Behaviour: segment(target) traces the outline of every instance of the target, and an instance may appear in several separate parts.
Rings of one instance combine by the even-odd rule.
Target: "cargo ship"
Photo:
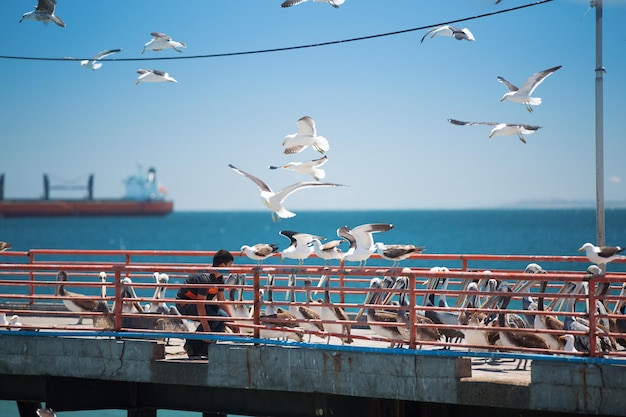
[[[145,170],[140,165],[138,174],[128,176],[124,181],[125,193],[122,198],[94,198],[93,190],[94,176],[90,175],[86,185],[52,185],[47,174],[43,175],[44,193],[42,197],[37,199],[4,199],[4,174],[0,174],[0,217],[97,216],[154,216],[170,214],[173,210],[173,201],[166,199],[167,190],[157,182],[156,171],[153,167]],[[87,191],[86,197],[76,199],[62,198],[55,199],[50,197],[51,190],[79,190],[83,189]]]

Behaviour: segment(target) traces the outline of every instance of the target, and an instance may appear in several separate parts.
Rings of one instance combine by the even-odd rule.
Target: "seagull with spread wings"
[[[322,154],[329,150],[329,145],[328,141],[325,137],[317,135],[316,126],[315,121],[309,116],[303,116],[296,122],[298,127],[297,133],[286,135],[282,143],[285,154],[293,154],[298,153],[310,146]]]
[[[491,139],[494,135],[503,136],[516,134],[522,143],[527,143],[523,135],[528,135],[536,132],[542,126],[535,126],[524,124],[511,124],[495,122],[465,122],[453,119],[448,119],[449,122],[456,125],[465,125],[469,126],[476,125],[483,125],[494,126],[489,135]]]
[[[150,34],[154,37],[150,41],[145,44],[143,49],[142,54],[148,49],[155,51],[159,51],[170,48],[178,52],[183,52],[179,48],[186,48],[186,44],[184,42],[174,41],[170,36],[163,33],[157,32],[151,32]]]
[[[532,112],[533,110],[531,106],[536,106],[542,104],[542,99],[538,97],[531,97],[532,94],[537,87],[549,76],[562,67],[559,65],[533,74],[528,78],[520,88],[512,84],[502,77],[498,76],[497,80],[506,86],[509,91],[503,95],[500,101],[508,100],[514,102],[525,104],[528,111]]]
[[[28,12],[23,15],[19,22],[26,20],[32,20],[39,21],[45,23],[52,22],[61,27],[65,27],[65,24],[62,19],[54,14],[55,9],[57,1],[55,0],[38,0],[38,4],[35,6],[33,11]]]
[[[316,187],[330,187],[343,186],[339,184],[320,182],[302,182],[290,185],[284,188],[278,192],[274,192],[265,182],[260,179],[237,168],[229,163],[229,167],[238,173],[246,177],[255,183],[261,191],[260,196],[263,203],[271,212],[273,221],[279,220],[282,218],[290,218],[295,216],[296,214],[288,210],[284,207],[283,202],[288,196],[294,192],[305,188]]]
[[[103,64],[101,62],[97,62],[101,59],[118,52],[122,51],[122,49],[112,49],[108,50],[102,51],[89,60],[82,60],[80,63],[81,66],[87,69],[96,70],[102,67]]]
[[[305,2],[308,0],[285,0],[281,5],[282,8],[285,8],[297,5]],[[336,8],[340,8],[338,7],[346,1],[344,0],[313,0],[313,2],[325,2],[329,3],[332,7]]]
[[[136,82],[136,86],[137,85],[142,82],[172,82],[177,83],[177,80],[170,76],[169,73],[163,71],[152,69],[153,70],[140,69],[136,71],[139,75],[140,74]]]
[[[444,36],[453,37],[458,40],[474,41],[475,38],[471,31],[467,28],[459,28],[454,26],[448,25],[436,27],[428,31],[421,39],[420,43],[423,43],[424,40],[429,34],[431,39],[438,35]]]

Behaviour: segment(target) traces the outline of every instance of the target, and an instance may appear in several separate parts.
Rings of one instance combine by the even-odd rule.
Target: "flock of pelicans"
[[[461,343],[470,350],[491,351],[501,346],[508,349],[539,349],[547,351],[589,352],[589,319],[575,314],[577,299],[587,297],[589,279],[602,274],[601,266],[622,257],[622,247],[599,247],[587,243],[580,248],[594,264],[589,267],[584,280],[573,282],[561,281],[557,292],[546,292],[548,281],[539,279],[518,280],[513,284],[493,279],[489,271],[485,271],[476,279],[463,279],[452,284],[459,287],[458,293],[449,291],[447,286],[453,283],[447,267],[430,268],[425,291],[421,290],[412,301],[409,297],[410,286],[420,284],[408,277],[416,272],[405,267],[400,274],[371,278],[365,299],[355,306],[361,309],[351,318],[344,309],[348,304],[333,302],[331,294],[341,291],[336,287],[331,288],[331,275],[322,275],[314,288],[311,277],[299,278],[294,274],[280,278],[268,273],[264,288],[258,292],[257,301],[260,309],[260,337],[265,339],[284,338],[302,342],[307,334],[309,343],[314,335],[329,342],[333,336],[343,343],[353,343],[352,323],[365,315],[368,326],[378,339],[387,340],[390,347],[403,345],[411,341],[411,331],[415,332],[413,340],[419,345],[430,342],[435,344],[444,339],[448,343]],[[186,317],[165,302],[169,279],[168,274],[154,272],[154,295],[150,298],[138,298],[129,277],[123,278],[121,284],[122,312],[140,314],[123,317],[122,327],[180,332],[190,331]],[[586,312],[594,308],[598,316],[596,346],[603,352],[615,351],[620,346],[626,349],[626,338],[619,336],[626,332],[626,319],[610,317],[606,315],[623,315],[626,311],[626,288],[625,282],[618,298],[611,308],[602,301],[608,294],[609,284],[599,284],[596,290],[596,307],[587,305]],[[67,309],[78,314],[97,312],[101,315],[89,314],[96,328],[113,329],[115,306],[109,307],[106,293],[107,276],[105,272],[98,274],[103,289],[99,298],[65,290],[68,273],[59,270],[55,295],[62,299]],[[232,320],[243,334],[254,334],[254,299],[244,299],[244,292],[250,292],[252,286],[246,285],[246,274],[230,274],[224,283],[233,314]],[[339,229],[347,240],[356,242],[355,235],[362,235],[360,241],[376,232],[389,230],[391,225],[361,225],[351,231],[346,226]],[[251,246],[243,245],[241,252],[259,263],[277,252],[277,245],[271,245],[264,251],[260,245]],[[16,330],[20,325],[16,314],[10,319],[3,312],[0,316],[0,325]],[[312,251],[320,243],[319,237],[307,234],[305,247]],[[537,263],[527,265],[524,274],[547,273]],[[381,246],[372,242],[367,255],[360,254],[359,265]],[[292,232],[282,231],[292,244],[303,238]],[[512,299],[521,300],[521,309],[506,311]],[[275,291],[285,292],[284,303],[274,298]],[[287,286],[275,285],[276,281],[285,278]],[[529,292],[535,285],[541,289],[536,293]],[[324,297],[313,298],[323,290]],[[457,298],[449,304],[447,296]],[[290,252],[284,249],[281,258]],[[303,287],[296,286],[299,279]],[[301,296],[298,302],[297,290]]]

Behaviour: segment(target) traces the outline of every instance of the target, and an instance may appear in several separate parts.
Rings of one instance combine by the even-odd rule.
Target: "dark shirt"
[[[179,290],[176,296],[179,299],[202,299],[213,300],[218,293],[224,291],[224,288],[210,287],[200,287],[192,288],[183,286]],[[223,276],[216,277],[214,274],[201,273],[199,274],[190,274],[184,284],[223,284],[224,280]]]

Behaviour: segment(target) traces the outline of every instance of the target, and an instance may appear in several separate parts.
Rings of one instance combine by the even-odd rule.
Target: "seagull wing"
[[[511,126],[516,126],[522,133],[529,134],[533,133],[542,127],[540,126],[536,126],[524,124],[521,124],[517,125],[508,125]]]
[[[304,188],[316,187],[319,186],[328,187],[343,186],[340,184],[329,183],[317,182],[301,182],[294,184],[290,185],[284,188],[275,194],[274,198],[281,202],[294,192]]]
[[[543,71],[538,72],[530,76],[525,82],[520,89],[523,91],[527,91],[530,96],[534,90],[550,75],[554,72],[561,68],[561,66],[556,66]]]
[[[373,246],[374,242],[373,241],[372,233],[383,232],[393,229],[393,224],[363,224],[352,229],[351,232],[357,242],[358,246],[366,248]]]
[[[316,136],[316,129],[314,120],[308,116],[304,116],[297,121],[298,131],[298,136]]]
[[[518,87],[508,81],[502,77],[498,75],[497,80],[502,83],[508,88],[510,92],[514,92],[518,90]]]
[[[140,69],[136,71],[138,74],[142,75],[146,74],[150,72],[152,72],[152,71],[144,69]]]
[[[425,38],[430,35],[430,39],[439,34],[446,36],[452,36],[453,32],[450,26],[441,26],[432,29],[427,32],[422,38],[420,42],[421,44]]]
[[[92,59],[94,61],[95,61],[118,52],[122,51],[122,49],[110,49],[112,50],[108,50],[102,51],[95,55]]]
[[[467,126],[476,125],[485,125],[496,126],[502,123],[494,122],[466,122],[453,119],[448,119],[449,122],[456,125],[469,125]]]
[[[161,38],[167,40],[171,40],[171,37],[166,34],[158,32],[152,32],[149,34],[155,38]]]
[[[253,181],[259,188],[262,192],[264,192],[273,193],[273,192],[269,186],[264,182],[258,178],[241,170],[237,168],[231,164],[227,165],[233,169],[233,170],[246,177]]]
[[[157,70],[152,70],[152,72],[156,75],[163,77],[166,77],[164,76],[168,75],[168,73],[163,71]]]
[[[307,161],[302,164],[304,165],[312,167],[317,167],[322,165],[326,163],[328,159],[327,155],[323,157],[318,159],[312,160]]]
[[[294,6],[307,1],[308,0],[285,0],[281,5],[282,8],[285,8],[289,7]]]
[[[50,14],[54,14],[55,4],[56,6],[56,0],[38,0],[38,4],[35,8],[39,11],[46,11],[50,13]]]
[[[337,229],[337,235],[342,238],[348,241],[350,245],[350,249],[356,246],[356,240],[349,227],[347,226],[343,226]]]

